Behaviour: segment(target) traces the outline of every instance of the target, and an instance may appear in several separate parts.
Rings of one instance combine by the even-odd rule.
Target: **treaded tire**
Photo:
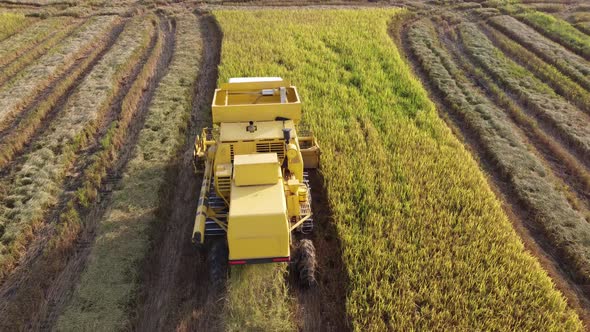
[[[209,281],[212,288],[215,292],[221,292],[225,287],[228,274],[228,248],[226,242],[222,240],[217,240],[212,243],[207,252],[207,263],[209,271]]]
[[[317,266],[315,248],[312,241],[307,239],[300,240],[296,249],[294,260],[295,266],[295,273],[298,279],[300,285],[304,288],[311,288],[317,286],[316,274]]]

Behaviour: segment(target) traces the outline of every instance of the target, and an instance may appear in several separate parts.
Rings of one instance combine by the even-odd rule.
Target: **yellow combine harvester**
[[[280,262],[290,262],[303,285],[313,285],[315,281],[315,252],[312,242],[307,239],[296,240],[295,232],[306,234],[313,230],[310,188],[306,169],[319,167],[319,148],[311,132],[298,127],[301,116],[301,103],[296,87],[290,85],[287,81],[277,77],[253,77],[247,78],[233,78],[216,89],[212,105],[213,129],[205,128],[195,142],[195,165],[198,172],[202,172],[203,179],[192,238],[194,243],[207,250],[211,282],[220,286],[224,281],[227,273],[227,265]]]

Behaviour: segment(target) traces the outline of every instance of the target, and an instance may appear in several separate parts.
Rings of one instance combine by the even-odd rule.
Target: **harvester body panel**
[[[291,233],[295,230],[310,231],[312,226],[310,187],[305,168],[317,168],[319,164],[319,148],[311,132],[300,128],[298,124],[301,118],[301,103],[296,88],[281,78],[271,77],[267,78],[244,78],[232,79],[215,91],[212,108],[214,129],[204,129],[195,144],[195,164],[204,164],[203,183],[193,231],[193,243],[204,244],[206,238],[213,236],[226,236],[229,250],[229,261],[237,264],[288,261],[290,257]]]

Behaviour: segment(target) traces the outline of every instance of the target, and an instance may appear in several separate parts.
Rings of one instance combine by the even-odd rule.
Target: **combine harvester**
[[[255,77],[251,78],[232,78],[215,91],[212,108],[213,129],[205,128],[195,143],[195,169],[203,178],[192,237],[192,241],[201,249],[206,250],[211,282],[217,288],[222,287],[227,277],[228,265],[282,262],[289,262],[302,286],[313,286],[316,282],[315,274],[316,268],[315,251],[312,241],[303,237],[311,232],[313,227],[310,186],[306,169],[317,168],[319,164],[319,148],[311,132],[298,127],[301,116],[301,102],[296,88],[287,81],[277,77]]]

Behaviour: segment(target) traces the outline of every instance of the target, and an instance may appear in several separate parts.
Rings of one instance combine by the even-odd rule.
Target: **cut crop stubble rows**
[[[34,48],[43,41],[51,36],[62,27],[64,23],[68,23],[69,19],[59,18],[48,18],[50,19],[41,20],[30,26],[20,33],[12,36],[0,42],[0,68],[1,68]]]
[[[0,276],[4,275],[13,267],[17,260],[23,253],[34,232],[42,222],[47,209],[54,205],[60,193],[64,190],[62,186],[65,175],[75,159],[79,151],[87,145],[89,140],[102,124],[103,119],[123,80],[138,61],[149,42],[149,38],[138,38],[138,30],[142,34],[150,34],[154,31],[151,22],[142,22],[143,17],[139,16],[129,23],[115,44],[93,69],[68,100],[61,113],[44,135],[34,142],[36,148],[28,154],[23,164],[15,170],[7,195],[1,198],[0,211]]]
[[[559,94],[579,108],[590,115],[590,93],[552,65],[547,63],[528,50],[499,31],[487,25],[480,25],[493,43],[497,47],[516,62],[530,71],[540,80],[546,83]],[[590,67],[586,68],[590,71]]]
[[[467,131],[473,135],[484,150],[483,154],[491,163],[502,179],[507,182],[511,190],[530,210],[534,219],[543,230],[554,246],[561,249],[561,253],[567,258],[582,279],[590,266],[583,250],[585,239],[590,238],[590,228],[581,214],[572,207],[562,192],[556,189],[556,179],[551,175],[551,171],[543,163],[526,145],[527,141],[523,133],[516,129],[504,111],[495,105],[476,87],[469,82],[437,40],[437,36],[431,23],[422,21],[413,26],[408,35],[414,52],[434,86],[443,96],[455,116]],[[491,87],[494,91],[499,88]]]
[[[525,252],[523,246],[474,160],[437,115],[432,103],[401,57],[387,32],[388,23],[399,18],[399,11],[387,9],[357,10],[297,10],[215,11],[224,34],[220,82],[235,76],[282,76],[297,85],[303,98],[305,122],[314,130],[322,146],[322,168],[337,231],[342,241],[343,259],[350,281],[347,290],[347,312],[356,330],[383,330],[400,328],[422,330],[551,329],[582,330],[581,324],[535,259]],[[239,282],[240,276],[232,273],[226,310],[222,315],[226,327],[249,326],[263,330],[273,322],[272,317],[253,322],[246,314],[250,311],[264,312],[271,307],[275,310],[291,303],[282,292],[271,293],[277,283],[285,282],[268,272],[266,294],[248,294],[243,288],[256,286]],[[232,295],[233,291],[244,295],[237,301]],[[268,298],[261,304],[255,297]]]
[[[586,125],[590,122],[590,117],[558,95],[546,84],[538,79],[531,73],[508,58],[490,42],[484,34],[473,24],[466,23],[459,25],[458,29],[461,41],[467,52],[477,64],[486,70],[493,78],[502,83],[503,88],[510,90],[518,96],[538,118],[548,123],[573,149],[578,151],[580,155],[588,159],[590,155],[590,126]]]
[[[0,129],[5,129],[19,112],[30,103],[47,87],[52,83],[54,79],[66,71],[75,61],[79,57],[94,47],[95,42],[100,44],[100,40],[106,36],[119,19],[112,16],[105,16],[91,19],[70,36],[22,71],[13,79],[0,87]]]
[[[525,24],[510,16],[504,15],[492,17],[488,20],[491,25],[522,45],[528,50],[534,53],[548,63],[554,66],[590,91],[590,64],[580,56],[572,53],[559,44],[549,40]]]
[[[58,322],[57,330],[88,330],[99,324],[107,330],[131,326],[133,315],[129,313],[130,308],[137,299],[139,289],[141,266],[149,247],[149,229],[169,216],[156,215],[157,209],[161,203],[161,190],[168,187],[167,179],[169,166],[178,155],[179,148],[184,145],[184,132],[190,115],[192,94],[200,62],[201,46],[198,26],[194,15],[184,14],[173,18],[176,22],[176,44],[168,72],[160,82],[152,99],[144,126],[140,132],[134,155],[128,164],[118,188],[112,194],[112,204],[106,215],[100,220],[94,245],[90,254],[90,258],[71,301]],[[105,269],[109,271],[108,275],[104,274]]]

